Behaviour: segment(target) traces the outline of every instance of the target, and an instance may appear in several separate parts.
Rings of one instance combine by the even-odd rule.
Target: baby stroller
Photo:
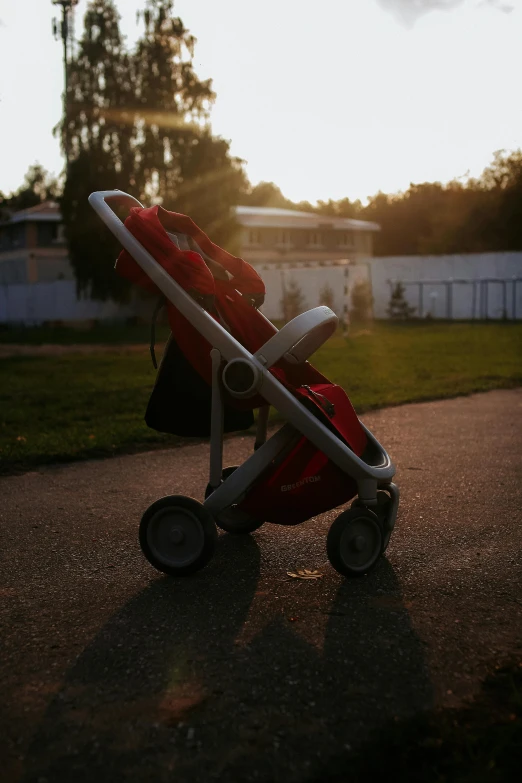
[[[145,209],[135,198],[120,191],[93,192],[88,201],[124,248],[115,265],[118,272],[142,287],[165,296],[172,333],[162,360],[145,420],[154,428],[183,435],[210,435],[210,469],[204,504],[180,494],[161,498],[145,510],[138,535],[144,555],[156,569],[173,576],[187,575],[204,567],[212,557],[217,537],[216,525],[231,534],[251,533],[265,523],[294,525],[355,499],[332,523],[327,538],[327,555],[334,568],[344,576],[360,576],[372,569],[388,545],[398,512],[399,490],[391,481],[396,471],[387,453],[357,417],[343,388],[331,383],[306,360],[335,332],[339,318],[326,306],[317,307],[294,318],[278,331],[259,311],[264,298],[264,284],[253,267],[216,246],[188,217],[156,207]],[[222,468],[223,432],[244,429],[252,425],[254,408],[258,410],[254,453],[240,466]],[[267,440],[269,406],[276,408],[286,422]],[[163,401],[163,409],[174,409],[173,419],[161,424],[153,399]],[[174,367],[165,396],[166,358],[170,356]],[[115,208],[130,211],[124,223],[116,215]],[[182,396],[186,382],[192,384],[188,394]],[[195,409],[192,399],[203,401]]]

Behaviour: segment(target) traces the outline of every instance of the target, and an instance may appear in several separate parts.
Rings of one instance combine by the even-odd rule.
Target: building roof
[[[260,207],[238,206],[235,209],[237,221],[244,227],[289,228],[300,228],[312,230],[332,229],[342,231],[379,231],[380,227],[377,223],[347,218],[342,218],[301,211],[269,207]],[[33,207],[13,213],[7,219],[6,223],[19,223],[31,221],[46,222],[60,222],[62,218],[58,202],[47,201]]]
[[[46,222],[60,222],[62,219],[58,203],[53,201],[47,201],[27,209],[12,213],[6,222],[9,223],[18,223],[31,221]]]
[[[377,223],[347,218],[342,218],[314,213],[269,207],[236,206],[236,217],[239,223],[246,227],[268,227],[287,228],[326,229],[358,231],[379,231],[380,227]]]

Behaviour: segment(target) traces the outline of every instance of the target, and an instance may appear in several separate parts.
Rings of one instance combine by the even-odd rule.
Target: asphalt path
[[[42,469],[0,480],[0,779],[39,783],[95,781],[322,781],[330,768],[381,727],[433,707],[457,706],[472,700],[487,675],[506,662],[522,659],[522,390],[502,390],[466,398],[405,406],[376,412],[362,417],[397,462],[401,499],[399,519],[386,556],[370,576],[347,582],[329,566],[325,551],[325,534],[338,512],[326,513],[298,527],[264,526],[251,537],[221,536],[212,564],[193,577],[175,580],[158,574],[144,561],[137,543],[137,522],[148,504],[165,494],[186,494],[201,499],[207,479],[207,444]],[[238,437],[226,441],[226,464],[237,464],[250,454],[252,439]],[[300,567],[318,571],[324,576],[316,581],[297,581],[286,574]]]

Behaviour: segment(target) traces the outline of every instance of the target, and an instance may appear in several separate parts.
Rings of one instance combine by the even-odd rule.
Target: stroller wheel
[[[339,573],[345,576],[361,576],[367,573],[373,568],[382,552],[383,536],[377,515],[367,508],[356,505],[339,515],[330,528],[327,538],[327,553],[331,564]]]
[[[388,519],[389,509],[392,501],[389,495],[384,491],[381,490],[377,492],[377,507],[375,511],[381,526],[382,542],[382,553],[386,552],[393,531],[388,528]],[[351,508],[367,509],[367,506],[357,498],[351,503]]]
[[[253,532],[263,525],[264,521],[259,521],[254,519],[238,509],[234,505],[218,516],[216,522],[217,526],[224,531],[234,535],[247,534]],[[222,483],[237,469],[237,466],[231,466],[224,468],[222,474]],[[208,484],[205,493],[205,500],[212,494],[213,489],[210,484]]]
[[[376,512],[381,526],[383,538],[382,541],[382,552],[384,553],[388,546],[393,531],[388,528],[388,519],[390,508],[392,502],[390,496],[384,491],[381,490],[377,492],[377,500],[378,504]]]
[[[146,511],[141,520],[139,532],[139,539],[142,550],[149,563],[158,570],[172,576],[185,576],[203,568],[210,560],[214,551],[217,535],[215,524],[209,512],[197,500],[184,496],[167,496],[153,503]]]

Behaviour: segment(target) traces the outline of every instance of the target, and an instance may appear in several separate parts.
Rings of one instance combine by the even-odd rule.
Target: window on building
[[[281,246],[285,246],[287,247],[291,245],[290,231],[282,229],[277,231],[277,237],[276,241],[277,245]]]
[[[323,244],[323,238],[321,232],[309,232],[307,236],[307,245],[310,247],[321,247]]]
[[[341,232],[338,236],[338,246],[342,248],[353,248],[355,244],[354,231],[347,231],[345,232]]]
[[[258,229],[249,229],[247,238],[249,245],[261,245],[261,231]]]
[[[40,247],[47,247],[55,243],[56,241],[58,229],[58,224],[47,222],[39,222],[37,225],[37,245]]]
[[[2,231],[2,238],[0,244],[2,250],[6,250],[23,247],[25,246],[25,224],[16,224],[7,226]]]

